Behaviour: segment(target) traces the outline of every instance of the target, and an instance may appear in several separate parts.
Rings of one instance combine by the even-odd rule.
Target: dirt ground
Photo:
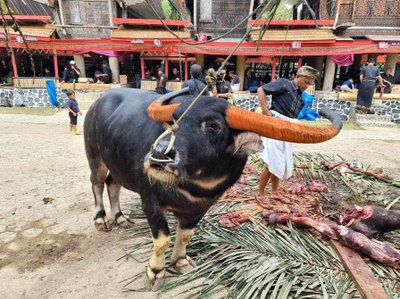
[[[93,223],[94,206],[89,177],[89,171],[84,152],[83,137],[70,135],[68,131],[68,118],[65,111],[49,116],[15,115],[0,115],[0,181],[1,185],[0,208],[0,298],[156,298],[156,294],[151,292],[137,293],[125,293],[122,289],[124,280],[142,271],[146,265],[131,260],[118,260],[129,246],[131,241],[122,239],[123,231],[114,229],[111,233],[102,233],[95,231]],[[295,145],[295,150],[339,154],[347,159],[353,159],[382,168],[394,177],[400,178],[400,128],[370,128],[366,130],[344,130],[333,140],[318,145]],[[129,209],[134,194],[125,190],[120,199],[125,210]],[[138,288],[143,287],[139,281],[130,287]],[[82,127],[83,119],[79,118],[79,127]]]

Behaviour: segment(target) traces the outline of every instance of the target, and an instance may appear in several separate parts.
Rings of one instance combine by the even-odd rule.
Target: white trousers
[[[269,138],[262,137],[263,147],[264,145],[264,150],[260,153],[260,157],[268,166],[269,171],[281,180],[286,179],[292,176],[293,170],[293,154],[292,143],[273,139]],[[282,119],[293,122],[298,122],[298,119],[292,119],[281,114],[275,111],[271,110],[273,116]]]

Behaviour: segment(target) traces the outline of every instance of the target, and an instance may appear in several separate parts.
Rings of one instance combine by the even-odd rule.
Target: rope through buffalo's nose
[[[164,155],[168,154],[171,150],[174,144],[175,136],[174,132],[178,129],[180,122],[197,102],[200,98],[203,93],[207,90],[208,86],[206,84],[201,92],[197,95],[190,105],[186,108],[179,118],[175,121],[174,119],[174,125],[172,126],[159,136],[153,145],[153,149],[159,144],[164,137],[171,135],[170,141],[168,146],[164,154]],[[250,33],[256,22],[252,23],[246,32],[241,39],[230,53],[225,59],[215,74],[218,76],[229,60],[238,49],[243,42]],[[261,13],[256,17],[256,21],[260,19],[266,11],[269,6],[264,4],[266,4],[266,0],[265,3],[260,4],[257,9],[261,9]],[[270,16],[264,21],[264,25],[268,20],[268,26],[276,11],[277,2],[270,7],[276,6],[271,16]],[[156,159],[151,154],[150,158]],[[163,97],[168,98],[168,95],[164,95]],[[185,89],[190,90],[187,86]]]
[[[164,156],[166,156],[172,149],[174,145],[175,139],[175,132],[179,127],[179,125],[175,122],[172,126],[162,133],[156,140],[153,145],[153,149],[155,149],[161,141],[162,140],[169,135],[171,135],[168,146],[167,147],[163,155]],[[166,157],[166,159],[160,159],[153,157],[151,153],[150,155],[150,159],[154,161],[161,162],[170,162],[172,158]]]

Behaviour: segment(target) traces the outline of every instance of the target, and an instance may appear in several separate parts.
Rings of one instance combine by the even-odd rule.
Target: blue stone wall
[[[392,116],[392,121],[395,122],[400,122],[400,100],[386,100],[388,101],[383,100],[382,103],[382,105],[387,107],[385,111],[381,114],[386,114],[384,115],[391,114]]]
[[[349,101],[343,101],[331,98],[332,97],[325,97],[323,93],[322,95],[317,94],[312,106],[311,109],[316,110],[325,107],[338,113],[341,117],[343,121],[349,121],[350,110],[352,103]],[[253,111],[259,106],[258,97],[256,94],[234,94],[233,98],[234,100],[234,105],[238,107]]]

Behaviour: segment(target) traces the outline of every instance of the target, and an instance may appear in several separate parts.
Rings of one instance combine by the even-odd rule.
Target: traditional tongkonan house
[[[194,61],[202,65],[204,70],[210,67],[217,68],[238,44],[248,29],[252,28],[226,65],[228,70],[234,70],[240,79],[240,89],[243,90],[245,73],[248,69],[263,83],[278,77],[291,77],[301,65],[310,65],[320,70],[321,75],[316,83],[315,89],[331,92],[339,87],[341,83],[351,77],[357,87],[360,69],[369,57],[374,57],[381,72],[390,67],[396,82],[400,81],[399,57],[400,47],[400,6],[394,0],[383,0],[379,6],[368,0],[308,0],[309,8],[301,1],[283,1],[278,7],[272,21],[268,20],[268,11],[260,19],[260,0],[195,0],[191,1],[175,0],[164,1],[148,0],[77,0],[73,1],[61,0],[8,0],[10,6],[34,56],[37,76],[44,75],[44,69],[47,65],[56,78],[61,82],[63,71],[73,59],[81,73],[78,84],[92,84],[98,73],[104,72],[102,62],[111,71],[111,83],[127,83],[132,86],[153,89],[157,67],[163,67],[171,82],[168,88],[175,89],[180,87],[180,82],[189,77],[188,69]],[[12,51],[7,50],[6,34],[0,35],[0,47],[5,58],[10,60],[13,52],[15,63],[13,67],[15,78],[30,76],[26,46],[13,30],[9,30]],[[2,5],[6,20],[10,20],[8,13]],[[21,84],[21,79],[13,81],[15,85]],[[28,9],[36,6],[36,11]],[[12,21],[7,21],[12,28]]]

